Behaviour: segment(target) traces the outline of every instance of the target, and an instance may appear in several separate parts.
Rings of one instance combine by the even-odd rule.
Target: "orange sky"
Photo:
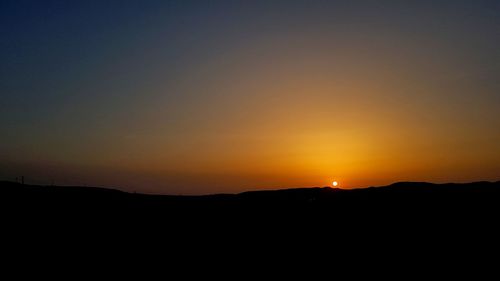
[[[298,1],[292,5],[244,4],[207,6],[190,4],[133,8],[125,5],[110,11],[85,6],[61,11],[39,18],[41,11],[34,8],[33,14],[11,10],[4,20],[27,25],[6,35],[15,48],[0,49],[5,66],[1,91],[6,94],[0,109],[0,128],[4,133],[0,149],[0,178],[11,179],[23,175],[33,183],[106,186],[149,193],[199,194],[260,189],[330,185],[334,179],[344,188],[384,185],[397,181],[459,182],[482,180],[500,180],[500,113],[498,14],[479,5],[444,1],[432,4],[355,5],[340,1],[319,5]]]

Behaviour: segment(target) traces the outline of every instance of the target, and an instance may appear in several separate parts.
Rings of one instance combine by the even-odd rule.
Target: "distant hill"
[[[89,240],[107,245],[111,240],[120,245],[141,245],[146,241],[153,240],[153,248],[160,241],[182,248],[186,245],[193,247],[213,246],[212,250],[217,252],[220,242],[230,249],[234,245],[250,247],[252,240],[271,248],[278,243],[284,249],[315,246],[317,250],[328,245],[334,248],[350,246],[343,241],[353,241],[359,247],[372,247],[376,244],[382,252],[387,244],[398,249],[399,242],[416,248],[446,241],[450,247],[467,241],[470,246],[485,240],[485,246],[490,247],[500,234],[497,229],[500,211],[500,182],[482,182],[463,184],[437,184],[406,182],[396,183],[388,186],[349,190],[342,190],[325,187],[289,189],[200,196],[174,196],[137,194],[102,188],[23,185],[11,182],[0,182],[0,214],[4,233],[10,233],[11,240],[36,241],[37,245],[52,241],[56,243],[65,237],[72,237],[79,242]]]
[[[67,207],[97,207],[101,202],[105,206],[117,206],[126,205],[130,207],[136,206],[177,207],[187,206],[192,207],[244,207],[248,208],[273,207],[287,206],[291,207],[314,206],[329,207],[358,205],[362,203],[383,208],[382,204],[387,205],[400,205],[404,202],[405,204],[416,205],[435,203],[445,205],[471,202],[471,200],[481,200],[485,203],[500,200],[500,182],[478,182],[462,184],[436,184],[421,182],[401,182],[392,184],[388,186],[346,190],[327,187],[299,188],[274,190],[250,191],[237,194],[221,194],[194,196],[150,195],[124,192],[112,189],[92,187],[23,185],[15,182],[0,181],[0,191],[2,203],[9,204],[15,203],[18,207],[30,203],[25,207],[67,205]]]

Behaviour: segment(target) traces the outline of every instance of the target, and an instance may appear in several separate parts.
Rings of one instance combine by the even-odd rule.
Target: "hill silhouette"
[[[279,190],[251,191],[235,194],[222,194],[195,196],[152,195],[129,193],[112,189],[92,187],[23,185],[19,183],[2,181],[0,185],[1,203],[5,208],[21,213],[59,212],[64,213],[73,212],[83,214],[107,213],[126,214],[130,213],[148,215],[171,214],[175,210],[177,216],[187,215],[204,216],[212,212],[222,213],[226,216],[245,213],[256,214],[262,213],[269,214],[280,212],[307,212],[321,214],[342,214],[370,216],[377,213],[392,216],[402,212],[407,214],[418,214],[452,212],[458,213],[465,212],[473,213],[491,209],[491,211],[499,209],[500,195],[500,182],[479,182],[463,184],[436,184],[420,182],[399,182],[388,186],[346,190],[325,187],[285,189]]]
[[[251,251],[257,249],[265,252],[275,248],[282,254],[311,248],[319,252],[327,246],[332,251],[352,252],[354,248],[379,253],[405,245],[405,253],[432,251],[443,249],[450,253],[459,249],[487,249],[496,243],[498,235],[497,224],[500,211],[500,182],[480,182],[464,184],[438,184],[407,182],[396,183],[388,186],[349,190],[342,190],[325,187],[243,192],[238,194],[224,194],[200,196],[178,196],[137,194],[102,188],[24,185],[11,182],[0,182],[0,204],[4,233],[10,237],[6,241],[18,241],[17,245],[27,245],[32,248],[47,244],[47,252],[52,250],[52,244],[63,248],[61,241],[67,240],[84,248],[109,247],[110,242],[118,249],[147,246],[153,248],[163,245],[164,252],[179,249],[176,253],[183,253],[188,249],[199,251],[204,248],[209,253],[215,253],[224,249]]]

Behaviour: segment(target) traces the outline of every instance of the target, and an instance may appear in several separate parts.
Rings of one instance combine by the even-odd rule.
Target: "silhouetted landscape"
[[[242,218],[268,218],[276,215],[284,220],[310,216],[324,218],[329,216],[333,222],[352,217],[382,219],[393,219],[404,216],[408,218],[417,217],[435,220],[440,216],[450,219],[465,220],[477,215],[474,219],[484,219],[500,211],[500,182],[480,182],[464,184],[435,184],[419,182],[400,182],[388,186],[346,190],[327,187],[305,188],[245,192],[237,194],[221,194],[198,196],[184,196],[150,195],[124,192],[112,189],[90,187],[25,185],[12,182],[1,182],[2,206],[7,207],[12,214],[21,214],[31,216],[47,215],[51,218],[62,216],[75,215],[87,217],[102,217],[111,215],[116,218],[126,219],[137,216],[147,219],[153,217],[165,220],[212,218],[213,219],[227,219],[242,216]]]
[[[215,253],[228,251],[231,255],[224,258],[245,257],[249,251],[257,255],[271,251],[282,257],[301,251],[326,252],[341,260],[348,254],[357,258],[358,252],[371,253],[373,259],[390,249],[399,255],[410,256],[415,252],[425,253],[443,251],[449,256],[458,251],[493,250],[497,242],[497,226],[500,210],[500,182],[480,182],[465,184],[438,184],[407,182],[396,183],[388,186],[349,190],[334,189],[329,187],[288,189],[199,196],[174,196],[137,194],[102,188],[24,185],[12,182],[0,182],[2,225],[8,241],[21,241],[17,244],[29,249],[42,247],[44,252],[54,251],[54,247],[65,248],[66,242],[84,252],[112,247],[112,255],[126,257],[135,249],[157,250],[160,255],[176,259],[181,255],[187,260],[192,261],[191,251],[201,254],[209,261]],[[69,255],[74,255],[73,248],[68,248]]]
[[[152,257],[149,253],[132,254],[133,247],[157,250],[162,270],[173,279],[172,266],[163,257],[180,260],[189,267],[180,277],[189,272],[206,273],[192,261],[202,253],[201,265],[219,255],[249,267],[230,277],[238,281],[263,264],[276,269],[274,252],[300,263],[313,257],[326,258],[327,266],[314,266],[331,271],[325,277],[334,279],[338,266],[328,258],[335,257],[356,265],[356,272],[372,273],[358,263],[367,251],[373,255],[366,261],[382,261],[391,272],[398,267],[386,260],[388,244],[398,250],[391,257],[409,264],[400,253],[420,259],[406,274],[418,273],[432,255],[441,263],[440,251],[454,255],[468,247],[492,252],[488,257],[498,255],[500,201],[500,0],[369,1],[335,0],[261,0],[245,1],[127,0],[94,1],[0,0],[0,223],[3,243],[14,250],[2,256],[21,265],[19,272],[39,273],[24,260],[50,261],[48,268],[58,271],[66,267],[48,258],[52,255],[77,264],[69,256],[83,257],[76,247],[91,254],[68,279],[87,271],[87,262],[102,257],[105,268],[115,259],[101,254],[106,250],[126,259]],[[232,267],[224,261],[209,268],[227,271]],[[55,245],[70,253],[54,255]],[[423,259],[407,248],[424,252]],[[253,260],[242,262],[235,253]],[[316,253],[298,254],[302,248]],[[120,273],[133,268],[121,265]],[[425,278],[441,279],[433,274]],[[224,256],[222,248],[231,249]]]

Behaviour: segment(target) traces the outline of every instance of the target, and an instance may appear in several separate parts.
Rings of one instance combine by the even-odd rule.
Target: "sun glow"
[[[337,181],[333,181],[332,185],[335,187],[339,186],[338,185],[338,182]]]

